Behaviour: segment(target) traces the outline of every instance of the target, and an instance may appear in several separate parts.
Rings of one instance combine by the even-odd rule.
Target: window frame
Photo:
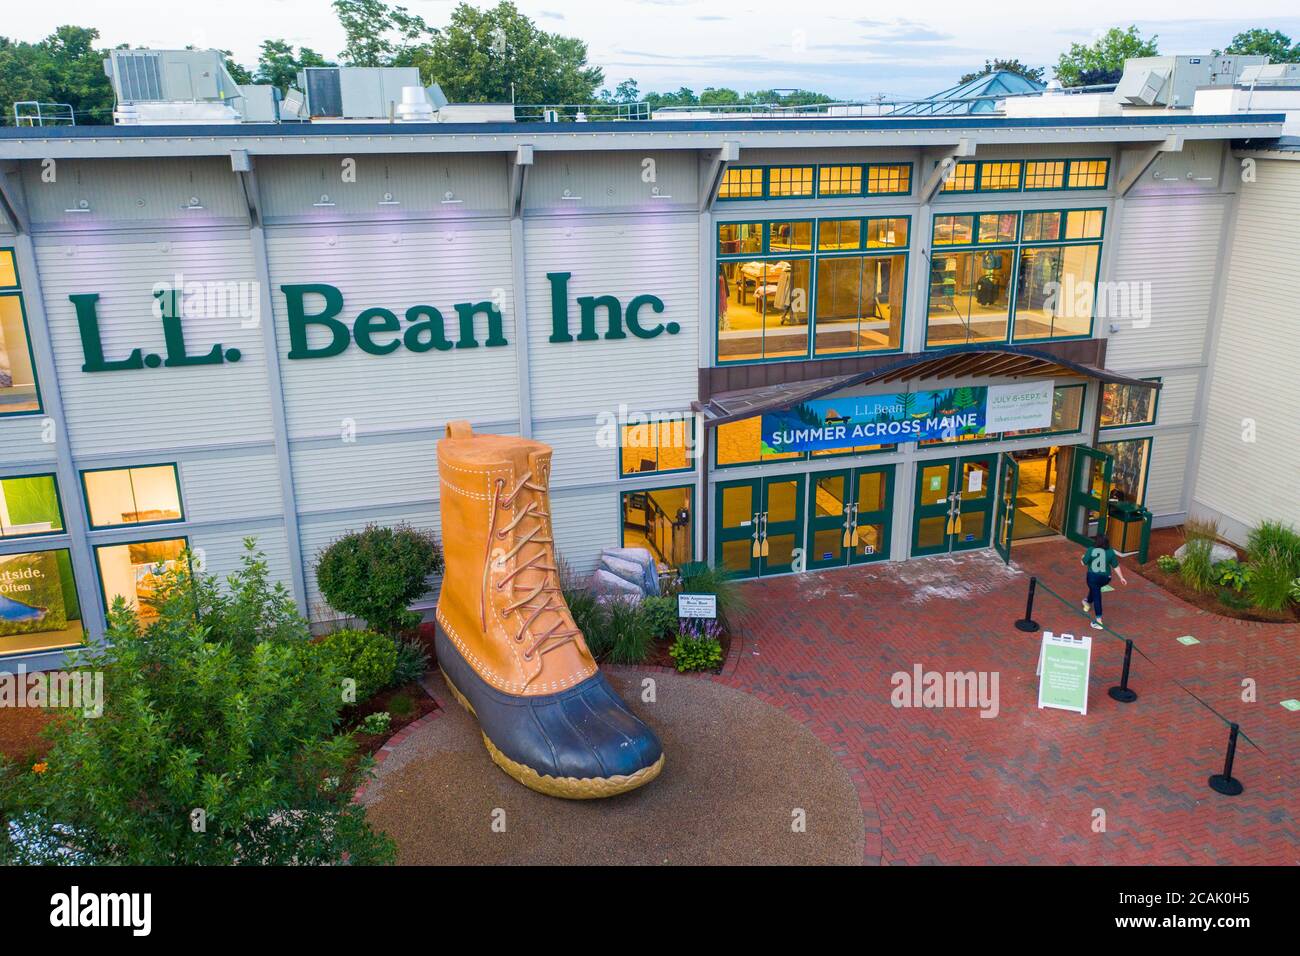
[[[975,168],[972,189],[948,189],[941,186],[936,195],[968,195],[978,193],[1007,193],[1022,192],[1039,193],[1057,191],[1082,192],[1109,190],[1113,163],[1111,157],[1101,156],[1085,157],[1055,157],[1045,158],[1030,157],[995,159],[957,159],[957,165],[972,164]],[[987,164],[1017,163],[1021,166],[1018,185],[1014,187],[989,187],[984,184],[984,168]],[[1062,184],[1058,186],[1027,186],[1029,163],[1050,163],[1063,162]],[[1100,185],[1070,186],[1071,171],[1076,163],[1105,163],[1103,180]]]
[[[759,191],[757,195],[737,196],[722,196],[720,184],[716,203],[748,202],[781,202],[791,200],[809,201],[908,197],[914,193],[916,175],[915,164],[909,160],[868,162],[831,162],[783,163],[729,166],[724,174],[736,171],[756,171],[759,175]],[[772,170],[811,168],[812,172],[811,192],[806,194],[776,195],[772,192]],[[826,193],[821,192],[821,173],[824,168],[855,167],[861,172],[860,186],[858,192]],[[906,191],[874,192],[869,190],[870,173],[873,168],[905,168],[907,172],[907,187]],[[1021,162],[1023,179],[1023,160],[1004,160]]]
[[[1099,431],[1120,431],[1133,428],[1154,428],[1158,420],[1159,404],[1162,388],[1156,388],[1151,390],[1153,392],[1151,416],[1149,421],[1133,423],[1104,425],[1100,423],[1100,412],[1098,413]],[[1158,383],[1163,386],[1163,376],[1143,376],[1140,380]],[[1103,401],[1105,386],[1112,383],[1102,383],[1101,390],[1099,394],[1099,402]]]
[[[877,162],[864,164],[863,173],[863,196],[868,197],[878,196],[895,197],[911,196],[915,185],[915,170],[911,161],[899,161],[895,162]],[[869,188],[870,172],[872,168],[892,168],[895,167],[905,167],[908,171],[908,187],[906,191],[884,192],[870,192]]]
[[[616,449],[616,473],[619,480],[643,478],[654,476],[694,473],[696,469],[695,463],[698,456],[698,416],[692,413],[682,413],[682,418],[647,422],[634,424],[622,423],[618,426]],[[651,471],[623,472],[623,444],[625,431],[629,428],[659,426],[680,420],[689,429],[692,443],[686,450],[686,456],[689,464],[684,468],[658,469]],[[655,449],[657,462],[660,448],[656,430]]]
[[[86,510],[87,526],[89,531],[112,530],[125,528],[150,527],[184,523],[188,520],[183,489],[177,460],[169,462],[156,462],[88,469],[82,469],[79,473],[82,495]],[[160,467],[172,467],[174,476],[180,514],[178,518],[161,519],[152,521],[130,522],[102,525],[94,524],[86,479],[87,474],[118,471],[125,471]]]
[[[54,488],[56,503],[59,513],[60,530],[9,535],[0,530],[0,542],[19,540],[28,540],[69,534],[67,527],[66,514],[56,472],[40,472],[35,473],[0,474],[0,482],[13,479],[36,478],[50,478]]]
[[[1149,488],[1149,476],[1154,453],[1155,435],[1145,435],[1128,438],[1120,438],[1105,442],[1097,441],[1097,450],[1102,450],[1100,446],[1105,445],[1116,445],[1131,442],[1143,442],[1147,443],[1146,457],[1140,481],[1141,487],[1140,500],[1134,502],[1144,506]],[[1107,452],[1114,460],[1115,456],[1113,452]],[[1112,490],[1115,484],[1112,475]]]
[[[815,198],[835,199],[856,198],[866,197],[868,169],[869,164],[855,163],[817,163],[815,167],[815,179],[814,186]],[[822,171],[829,169],[844,169],[846,168],[854,168],[858,170],[859,178],[859,185],[857,192],[822,192]]]
[[[624,502],[627,496],[640,493],[649,494],[654,492],[686,490],[690,501],[690,555],[688,562],[696,561],[696,529],[695,525],[699,515],[698,507],[699,489],[697,483],[679,484],[669,483],[650,487],[618,489],[616,521],[618,525],[620,538],[620,547],[626,547],[624,516]]]
[[[8,254],[13,265],[14,277],[14,284],[0,286],[0,297],[13,297],[17,299],[23,328],[24,342],[32,372],[36,406],[31,410],[7,412],[0,405],[0,419],[15,418],[45,414],[35,350],[31,338],[31,323],[26,306],[16,247],[4,245],[0,245],[0,254]]]
[[[1110,157],[1077,157],[1068,159],[1062,189],[1074,192],[1087,191],[1108,190],[1110,183],[1112,162]],[[1070,186],[1070,180],[1071,174],[1075,163],[1088,163],[1090,162],[1103,162],[1105,166],[1102,184],[1097,186]]]
[[[26,554],[56,554],[63,551],[68,557],[68,568],[73,592],[77,595],[78,617],[74,619],[80,622],[82,631],[82,641],[75,643],[51,645],[50,647],[0,651],[0,661],[30,657],[34,655],[65,651],[69,649],[87,647],[90,640],[89,630],[85,623],[88,613],[77,586],[76,569],[73,559],[73,547],[71,543],[57,543],[51,547],[43,547],[28,551],[6,552],[6,556]],[[29,539],[33,536],[17,536],[0,540],[20,540]],[[32,632],[37,634],[51,632]],[[57,533],[66,535],[66,531]]]
[[[111,610],[112,603],[108,598],[104,582],[102,566],[100,558],[100,551],[106,548],[123,547],[138,544],[147,544],[174,541],[178,540],[183,542],[182,555],[192,555],[189,536],[183,535],[163,537],[154,537],[117,541],[106,541],[102,543],[92,545],[92,555],[95,574],[97,578],[100,595],[104,610],[106,614]],[[187,558],[190,571],[193,572],[193,562]],[[138,602],[135,609],[137,614],[139,610]]]

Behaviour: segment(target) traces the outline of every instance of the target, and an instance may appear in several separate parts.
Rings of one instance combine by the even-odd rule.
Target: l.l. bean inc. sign
[[[344,294],[336,287],[325,283],[283,284],[278,289],[284,297],[289,339],[288,360],[322,359],[340,355],[354,346],[371,355],[387,355],[402,349],[413,353],[508,346],[501,309],[494,299],[454,304],[455,334],[449,337],[443,312],[433,305],[417,304],[407,307],[401,316],[387,307],[367,306],[350,319],[346,318]],[[83,372],[98,372],[217,365],[241,361],[241,351],[217,343],[205,344],[192,353],[183,328],[185,313],[180,291],[167,287],[154,291],[154,313],[160,317],[163,339],[161,351],[153,351],[142,345],[111,358],[105,351],[98,312],[99,293],[70,294],[75,311],[84,357]],[[551,330],[548,341],[554,344],[600,340],[649,339],[681,332],[681,323],[652,319],[665,311],[664,301],[652,294],[637,295],[625,303],[614,295],[578,296],[578,329],[572,326],[568,272],[546,274],[550,290]],[[480,341],[479,328],[487,332]]]

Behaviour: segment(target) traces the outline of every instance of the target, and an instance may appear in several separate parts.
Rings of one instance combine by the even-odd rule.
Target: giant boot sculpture
[[[549,795],[576,799],[612,796],[639,787],[657,777],[665,761],[654,732],[627,709],[600,672],[562,596],[553,543],[548,497],[551,448],[516,436],[474,435],[467,422],[451,422],[437,448],[441,487],[440,510],[446,566],[437,611],[436,649],[439,665],[455,697],[478,719],[488,752],[496,764],[525,786]]]

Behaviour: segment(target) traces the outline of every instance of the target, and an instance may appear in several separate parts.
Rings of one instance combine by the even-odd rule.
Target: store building
[[[890,118],[732,118],[585,123],[325,123],[0,130],[0,652],[37,666],[102,629],[106,601],[145,602],[156,570],[188,546],[212,573],[232,570],[249,536],[315,622],[333,618],[314,584],[315,555],[337,535],[373,522],[438,527],[435,444],[447,420],[467,418],[477,430],[527,434],[555,446],[552,495],[557,546],[575,571],[589,570],[603,545],[646,544],[665,565],[706,559],[755,576],[1014,544],[1035,536],[1084,533],[1116,490],[1173,524],[1191,509],[1210,378],[1221,314],[1234,315],[1220,264],[1245,194],[1234,144],[1277,140],[1285,118],[1280,112],[1178,110],[1083,116],[989,114]]]

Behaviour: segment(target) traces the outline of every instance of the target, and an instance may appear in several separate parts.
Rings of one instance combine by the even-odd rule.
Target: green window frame
[[[898,162],[894,163],[872,163],[866,165],[864,180],[865,194],[871,196],[878,195],[905,196],[911,194],[913,183],[913,167],[911,162]],[[878,188],[872,188],[873,178]]]
[[[822,164],[817,167],[816,190],[818,197],[829,198],[859,197],[864,195],[867,179],[863,164],[846,163],[848,164]]]
[[[0,475],[0,540],[11,540],[41,537],[66,533],[64,513],[56,475],[51,473]],[[19,518],[30,518],[39,515],[43,502],[53,506],[53,527],[47,530],[17,532],[10,529],[44,522],[28,520],[24,521],[13,517],[15,509],[19,512]],[[44,488],[37,487],[37,482],[48,483]],[[14,483],[24,483],[20,487]]]
[[[767,199],[806,199],[815,197],[817,181],[817,167],[811,164],[806,165],[788,165],[767,167],[765,179],[766,184],[765,195]]]
[[[756,166],[729,166],[724,173],[718,191],[717,202],[738,202],[859,198],[879,196],[907,196],[912,194],[914,178],[912,161],[861,163],[784,164]]]
[[[1065,188],[1071,190],[1103,190],[1108,188],[1110,176],[1111,159],[1104,157],[1070,159],[1065,179]],[[1098,182],[1096,169],[1079,169],[1094,164],[1100,164],[1100,178]],[[1087,183],[1075,184],[1076,175],[1080,178],[1088,179]]]
[[[91,530],[164,525],[180,523],[186,521],[186,512],[178,465],[176,462],[158,462],[108,468],[83,470],[80,475],[83,495]],[[131,472],[171,468],[175,488],[178,516],[174,518],[164,518],[149,520],[127,520],[104,523],[96,522],[95,516],[96,509],[92,503],[89,477],[124,472],[130,485],[133,503],[138,504],[135,500],[134,476]]]
[[[1023,191],[1047,191],[1065,188],[1069,161],[1065,159],[1026,159],[1023,180]]]
[[[16,576],[20,584],[0,587],[0,595],[41,608],[44,612],[38,619],[21,621],[0,621],[0,659],[77,647],[85,644],[85,631],[81,606],[69,547],[45,547],[31,551],[0,554],[0,575]],[[21,574],[25,570],[37,571],[34,575]]]
[[[952,176],[943,183],[939,194],[997,193],[1002,192],[1037,192],[1057,190],[1080,191],[1104,190],[1108,188],[1112,161],[1107,157],[1079,157],[1081,158],[957,160]],[[1008,179],[1008,166],[1017,166],[1014,183]],[[1051,177],[1044,183],[1044,175]]]
[[[728,167],[724,172],[720,185],[717,199],[721,202],[736,201],[751,201],[764,198],[766,191],[765,167],[748,166]],[[732,194],[724,195],[727,190],[733,190]],[[734,175],[735,183],[731,182]]]
[[[108,542],[94,546],[94,563],[102,599],[106,609],[111,609],[112,603],[109,597],[104,572],[103,553],[109,549],[137,547],[155,544],[171,544],[179,541],[182,546],[176,559],[165,560],[178,560],[189,553],[190,544],[188,535],[179,535],[171,537],[147,538],[116,542]],[[136,591],[136,609],[139,613],[139,592]]]
[[[907,282],[910,268],[910,244],[913,233],[911,214],[896,215],[827,217],[785,220],[770,217],[728,220],[715,222],[716,286],[714,293],[714,365],[756,364],[779,361],[802,361],[819,356],[849,357],[859,355],[894,354],[902,351],[905,340]],[[750,262],[768,263],[777,262],[802,263],[808,262],[806,313],[795,315],[797,325],[806,327],[807,333],[803,351],[768,356],[729,358],[722,357],[721,313],[719,309],[724,281],[729,295],[734,279],[727,267]],[[817,353],[816,348],[817,263],[836,257],[876,257],[901,255],[903,271],[897,294],[898,308],[894,308],[894,282],[890,282],[889,320],[891,327],[897,313],[898,347]],[[834,248],[821,248],[823,228],[856,228],[856,238]],[[800,237],[793,248],[787,248],[774,238],[787,224],[789,235]],[[736,251],[742,230],[757,251]],[[808,248],[803,248],[803,228],[808,227]],[[752,241],[755,230],[760,231],[758,242]]]
[[[31,343],[30,326],[19,274],[15,247],[0,246],[0,356],[4,356],[4,363],[0,365],[0,418],[17,417],[44,414],[34,348]],[[22,370],[30,373],[32,381],[32,398],[22,402],[14,401],[7,393],[16,386],[12,384],[15,359],[21,363],[25,360]],[[16,351],[11,340],[21,336],[21,343]],[[5,410],[10,405],[31,407],[17,407],[13,410]]]
[[[1104,418],[1106,411],[1106,393],[1113,388],[1120,389],[1139,389],[1139,386],[1124,385],[1116,383],[1104,383],[1101,397],[1102,409],[1099,415],[1100,429],[1104,431],[1117,430],[1140,427],[1153,427],[1158,419],[1160,389],[1140,389],[1149,394],[1151,405],[1149,416],[1146,420],[1106,424]],[[1162,377],[1158,376],[1143,377],[1143,381],[1162,383]]]
[[[693,414],[684,413],[679,417],[663,417],[640,422],[620,423],[618,428],[617,473],[619,479],[644,477],[650,475],[659,475],[691,473],[695,471],[695,449],[696,419]],[[672,433],[681,428],[686,466],[668,468],[660,467],[662,443],[665,426]],[[629,470],[626,452],[631,449],[640,454],[653,453],[654,468]],[[647,428],[650,444],[642,449],[628,444],[628,434],[631,429]],[[643,462],[652,460],[646,457]]]
[[[1141,504],[1145,504],[1149,481],[1149,475],[1154,446],[1154,437],[1146,436],[1096,443],[1097,450],[1111,455],[1114,461],[1112,469],[1112,488],[1123,488],[1123,483],[1128,483],[1126,494],[1129,500]],[[1134,481],[1140,490],[1134,491],[1131,486]],[[1141,460],[1135,460],[1139,455]]]
[[[695,520],[698,512],[697,501],[697,486],[689,484],[619,490],[619,518],[620,546],[628,547],[629,512],[639,510],[646,516],[639,536],[644,543],[650,544],[652,556],[676,568],[695,559]],[[679,522],[677,513],[668,514],[662,503],[652,497],[657,494],[667,496],[680,496],[689,516],[684,523]]]

